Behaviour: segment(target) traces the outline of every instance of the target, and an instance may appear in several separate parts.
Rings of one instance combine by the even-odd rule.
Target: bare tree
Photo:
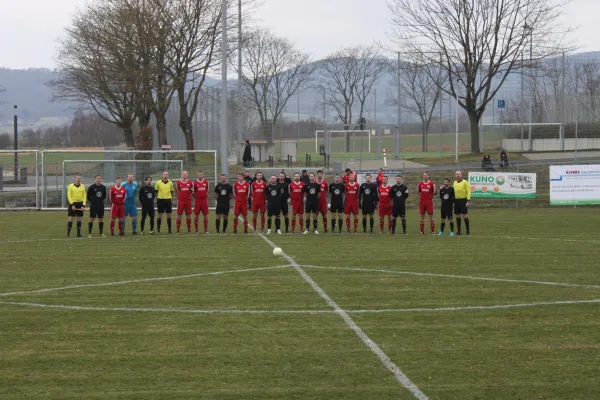
[[[397,73],[392,73],[392,88],[397,88],[389,91],[388,98],[390,103],[397,106],[398,105],[397,92],[398,85],[400,85],[401,92],[409,101],[405,103],[401,103],[401,107],[410,113],[418,116],[421,124],[422,138],[422,147],[424,152],[427,152],[427,136],[436,106],[440,98],[441,92],[442,71],[440,70],[433,80],[431,74],[431,69],[426,66],[420,64],[407,62],[402,64],[400,70],[400,78]],[[398,66],[394,66],[395,71]]]
[[[294,96],[309,84],[314,67],[310,62],[309,55],[301,52],[295,48],[294,44],[287,39],[276,36],[265,30],[259,30],[249,34],[244,41],[243,56],[244,60],[243,69],[243,76],[244,88],[250,103],[259,116],[260,124],[269,144],[273,144],[273,127],[281,116],[290,98]]]
[[[563,6],[551,0],[489,0],[483,1],[467,0],[390,0],[393,30],[390,35],[404,51],[419,60],[423,64],[444,70],[445,79],[440,88],[453,97],[458,96],[460,106],[468,113],[471,130],[471,152],[480,153],[479,123],[487,107],[503,84],[510,73],[545,58],[557,55],[563,51],[565,31],[558,25]],[[529,49],[534,53],[526,65],[522,65],[520,55]]]

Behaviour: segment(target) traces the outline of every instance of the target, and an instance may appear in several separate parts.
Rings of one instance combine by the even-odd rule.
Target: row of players
[[[293,181],[282,172],[278,177],[272,176],[267,183],[259,170],[254,181],[248,182],[242,173],[238,174],[238,180],[232,185],[228,183],[227,176],[222,175],[214,190],[217,196],[216,213],[216,231],[226,233],[232,200],[235,200],[234,209],[233,232],[237,233],[239,220],[243,220],[244,232],[248,232],[248,213],[250,208],[253,214],[253,229],[257,231],[257,219],[260,214],[260,230],[265,231],[265,212],[267,216],[268,235],[272,232],[272,220],[274,220],[275,232],[281,234],[281,216],[284,217],[286,234],[290,226],[288,200],[291,206],[291,232],[295,232],[297,218],[306,235],[310,232],[312,216],[312,231],[317,235],[318,215],[322,214],[324,230],[328,230],[327,213],[331,212],[331,232],[342,232],[344,215],[347,232],[357,232],[359,212],[361,210],[363,233],[367,232],[367,218],[369,223],[369,231],[373,233],[375,212],[379,215],[380,230],[383,234],[387,216],[388,233],[395,234],[397,217],[401,218],[403,233],[406,234],[406,200],[409,194],[407,186],[402,183],[402,176],[396,175],[396,185],[388,186],[388,176],[383,176],[381,186],[372,182],[370,175],[366,175],[366,183],[359,185],[354,174],[349,174],[347,183],[343,183],[340,176],[336,175],[333,183],[329,184],[323,177],[323,172],[310,173],[308,183],[303,183],[299,173],[294,174]],[[176,232],[180,233],[183,214],[185,214],[188,233],[192,233],[191,223],[193,214],[196,234],[199,227],[199,215],[203,215],[204,232],[208,234],[208,203],[209,185],[202,172],[198,172],[198,180],[189,181],[187,171],[183,171],[181,179],[175,185],[169,180],[168,173],[164,172],[161,180],[152,187],[152,177],[147,177],[143,186],[139,189],[132,173],[128,175],[127,182],[121,184],[121,179],[117,178],[115,184],[108,192],[108,199],[111,206],[111,234],[114,235],[115,221],[119,220],[119,235],[124,236],[126,217],[132,217],[132,232],[136,235],[137,219],[136,193],[142,208],[141,231],[143,235],[146,218],[150,219],[150,234],[154,234],[155,200],[158,211],[157,230],[160,234],[162,214],[166,214],[168,230],[171,234],[172,202],[177,194],[177,209]],[[68,236],[71,230],[73,218],[77,218],[77,235],[81,238],[81,219],[86,208],[86,199],[90,204],[89,236],[91,236],[94,219],[99,219],[100,236],[103,232],[104,203],[107,196],[107,191],[100,176],[96,176],[96,182],[86,190],[81,183],[81,178],[78,174],[68,190],[69,209]],[[440,235],[444,234],[446,220],[450,221],[450,234],[454,236],[453,211],[457,214],[458,235],[461,233],[461,217],[465,222],[466,233],[470,234],[467,210],[470,199],[470,186],[462,178],[462,174],[457,170],[456,180],[452,186],[447,178],[439,191],[441,201],[442,219]],[[432,234],[436,233],[433,215],[433,199],[438,190],[425,172],[418,186],[420,220],[420,233],[424,235],[425,215],[428,213]],[[351,230],[351,216],[355,222]]]

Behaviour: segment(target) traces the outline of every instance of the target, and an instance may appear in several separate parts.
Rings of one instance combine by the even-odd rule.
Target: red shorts
[[[327,214],[328,212],[328,205],[326,201],[320,201],[319,204],[319,213],[323,214]]]
[[[433,214],[434,210],[433,201],[422,201],[422,199],[419,203],[419,211],[421,215],[425,214],[425,213],[429,214]]]
[[[241,201],[243,202],[236,201],[234,207],[234,215],[240,215],[244,216],[244,217],[248,215],[248,202],[246,201]]]
[[[115,219],[119,218],[120,219],[124,219],[125,217],[125,209],[124,204],[113,204],[111,207],[111,218]]]
[[[384,204],[380,203],[379,206],[379,216],[382,217],[387,216],[391,216],[392,214],[392,204]]]
[[[255,213],[259,212],[261,213],[265,213],[266,211],[266,205],[267,204],[263,203],[258,204],[253,201],[252,204],[252,212]]]
[[[194,210],[194,214],[199,215],[201,212],[204,216],[208,215],[208,198],[204,199],[196,199],[195,204]]]
[[[347,215],[351,214],[356,215],[360,214],[359,213],[359,207],[358,202],[346,202],[344,209],[344,213]]]
[[[178,201],[177,208],[177,215],[181,215],[185,212],[188,216],[192,214],[192,202],[193,201],[190,200],[186,201]]]
[[[302,215],[304,214],[304,210],[303,203],[301,202],[297,203],[291,203],[292,209],[292,215]]]

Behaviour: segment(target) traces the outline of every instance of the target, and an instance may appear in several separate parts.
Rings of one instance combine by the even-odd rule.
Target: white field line
[[[91,284],[70,285],[70,286],[50,288],[40,289],[27,291],[0,293],[0,296],[7,296],[29,294],[36,294],[55,291],[95,287],[123,285],[137,283],[174,280],[204,276],[228,274],[247,272],[251,272],[276,269],[289,268],[292,266],[290,265],[280,265],[282,266],[267,267],[222,271],[208,272],[193,274],[174,276],[165,277],[147,278],[131,280],[110,282]]]
[[[388,370],[392,372],[398,382],[412,394],[416,399],[423,400],[427,400],[428,398],[400,369],[383,351],[375,342],[370,339],[367,335],[351,318],[348,313],[339,307],[335,302],[291,257],[284,252],[282,255],[302,277],[325,301],[345,322],[349,328],[353,330],[356,334],[380,360]],[[259,232],[257,232],[260,237],[273,248],[278,247],[264,235]]]
[[[405,271],[400,271],[376,269],[342,267],[330,267],[307,265],[301,265],[302,268],[323,269],[340,270],[360,272],[367,272],[382,273],[417,276],[436,277],[456,279],[474,280],[500,282],[517,283],[530,284],[545,285],[567,287],[574,287],[585,288],[600,289],[600,285],[591,285],[567,283],[539,281],[525,280],[511,279],[488,277],[468,276],[448,274],[428,273]]]
[[[207,314],[339,314],[337,310],[332,309],[324,310],[259,310],[227,309],[188,309],[154,308],[118,307],[114,308],[108,307],[79,306],[46,304],[22,302],[10,302],[0,301],[0,305],[9,305],[40,308],[73,310],[84,311],[102,311],[135,312],[174,313]],[[397,313],[445,312],[468,311],[489,310],[534,307],[541,307],[567,305],[589,304],[600,303],[600,299],[592,299],[588,300],[575,300],[511,304],[479,306],[460,306],[454,307],[420,308],[380,309],[365,309],[343,310],[349,314],[374,314]]]

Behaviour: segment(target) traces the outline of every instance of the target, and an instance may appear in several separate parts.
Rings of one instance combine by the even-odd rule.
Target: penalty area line
[[[282,257],[287,260],[290,264],[302,277],[325,301],[334,311],[338,315],[344,320],[346,324],[380,360],[388,370],[392,372],[398,382],[413,395],[416,399],[423,400],[428,400],[428,398],[400,369],[374,341],[370,339],[367,335],[341,307],[340,307],[290,256],[283,252]],[[279,247],[260,232],[256,232],[263,240],[273,248]]]
[[[73,285],[61,287],[49,288],[26,291],[0,293],[0,296],[7,296],[29,294],[34,294],[74,289],[109,286],[123,285],[137,283],[161,281],[166,281],[205,276],[250,272],[278,269],[289,268],[293,265],[282,265],[280,266],[244,269],[221,271],[208,272],[175,276],[148,278],[146,278],[122,281],[109,282],[93,284],[87,284]]]

